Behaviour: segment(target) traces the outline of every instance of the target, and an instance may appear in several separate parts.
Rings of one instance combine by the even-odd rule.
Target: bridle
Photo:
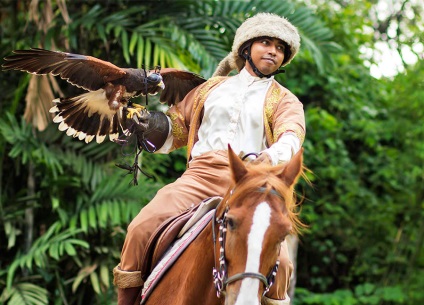
[[[216,224],[219,224],[219,244],[220,248],[219,263],[219,268],[215,265],[212,272],[213,273],[214,283],[217,293],[218,298],[224,293],[228,284],[247,278],[255,278],[260,280],[264,284],[265,288],[263,295],[266,294],[274,283],[276,274],[280,263],[278,259],[273,267],[267,276],[265,276],[261,273],[249,272],[238,273],[228,278],[225,254],[225,245],[227,226],[227,214],[229,210],[228,204],[222,216],[219,220],[216,216],[217,209],[215,209],[215,214],[212,223],[212,230],[214,249],[214,261],[216,265],[216,237],[215,228]],[[282,199],[282,197],[276,190],[272,189],[268,193],[278,196]],[[255,191],[263,193],[266,191],[266,187],[260,187]],[[233,190],[229,193],[232,194]]]

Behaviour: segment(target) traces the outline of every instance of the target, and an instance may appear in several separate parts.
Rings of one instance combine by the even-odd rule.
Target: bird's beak
[[[158,83],[158,88],[159,86],[162,90],[165,89],[165,85],[163,81],[160,81],[159,85]]]

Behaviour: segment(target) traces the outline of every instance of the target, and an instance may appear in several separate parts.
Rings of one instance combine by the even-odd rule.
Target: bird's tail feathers
[[[59,124],[58,128],[62,131],[66,131],[67,135],[89,143],[95,138],[97,143],[102,143],[108,134],[111,141],[117,138],[122,127],[120,123],[122,115],[122,107],[116,111],[110,110],[104,89],[99,90],[86,93],[74,97],[64,98],[58,98],[53,101],[55,105],[50,109],[50,113],[55,113],[56,115],[53,119],[54,122]]]

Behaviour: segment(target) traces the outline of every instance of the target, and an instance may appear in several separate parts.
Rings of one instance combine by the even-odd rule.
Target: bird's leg
[[[113,110],[118,110],[122,105],[127,103],[127,102],[124,96],[126,92],[125,86],[121,85],[114,85],[111,83],[107,83],[105,87],[106,95],[110,109]],[[135,115],[141,119],[141,114],[145,109],[145,107],[141,105],[133,103],[133,108],[127,108],[128,113],[127,118],[131,119]]]

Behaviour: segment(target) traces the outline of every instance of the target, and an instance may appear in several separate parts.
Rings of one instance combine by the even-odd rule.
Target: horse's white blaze
[[[251,272],[258,273],[260,265],[260,258],[262,250],[262,246],[265,234],[270,224],[271,213],[271,209],[267,202],[262,202],[257,206],[253,216],[252,226],[248,238],[248,248],[245,272]],[[259,302],[257,298],[259,287],[263,283],[259,280],[254,278],[244,278],[242,282],[238,296],[235,305],[259,305]]]

